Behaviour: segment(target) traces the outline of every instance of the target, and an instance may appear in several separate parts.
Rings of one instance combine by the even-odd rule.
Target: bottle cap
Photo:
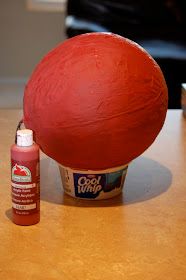
[[[21,129],[23,130],[18,130],[17,133],[17,146],[23,146],[21,147],[31,146],[33,143],[33,131],[29,129]]]

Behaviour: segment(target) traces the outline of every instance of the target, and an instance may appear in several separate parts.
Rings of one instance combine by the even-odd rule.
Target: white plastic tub
[[[77,170],[67,167],[63,166],[59,164],[59,167],[61,175],[63,187],[65,192],[71,196],[75,198],[97,200],[106,199],[111,198],[121,193],[124,184],[125,178],[127,173],[128,165],[119,166],[119,167],[102,170],[92,171],[94,170]]]

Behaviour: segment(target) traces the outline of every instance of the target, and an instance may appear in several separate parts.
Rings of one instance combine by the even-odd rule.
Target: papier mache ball
[[[144,49],[134,42],[120,36],[108,33],[91,33],[73,37],[60,44],[43,58],[34,71],[26,87],[24,97],[24,122],[26,127],[34,131],[36,141],[44,152],[59,163],[70,168],[97,170],[120,166],[128,163],[146,150],[153,142],[163,126],[166,114],[168,97],[167,88],[164,77],[158,65]]]

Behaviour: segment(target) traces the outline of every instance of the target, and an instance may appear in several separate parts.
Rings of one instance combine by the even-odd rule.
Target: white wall
[[[11,79],[29,77],[35,66],[46,53],[65,38],[64,25],[64,21],[65,15],[61,12],[36,12],[27,10],[26,0],[0,0],[0,79]]]

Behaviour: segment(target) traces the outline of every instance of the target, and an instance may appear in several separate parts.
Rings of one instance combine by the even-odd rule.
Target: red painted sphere
[[[90,33],[68,39],[46,55],[38,65],[32,75],[25,89],[24,102],[24,122],[26,126],[34,131],[37,142],[45,153],[63,165],[81,169],[104,169],[121,165],[128,163],[142,153],[151,145],[162,128],[166,114],[168,97],[166,84],[162,72],[157,64],[147,52],[134,42],[114,34],[100,33]]]

